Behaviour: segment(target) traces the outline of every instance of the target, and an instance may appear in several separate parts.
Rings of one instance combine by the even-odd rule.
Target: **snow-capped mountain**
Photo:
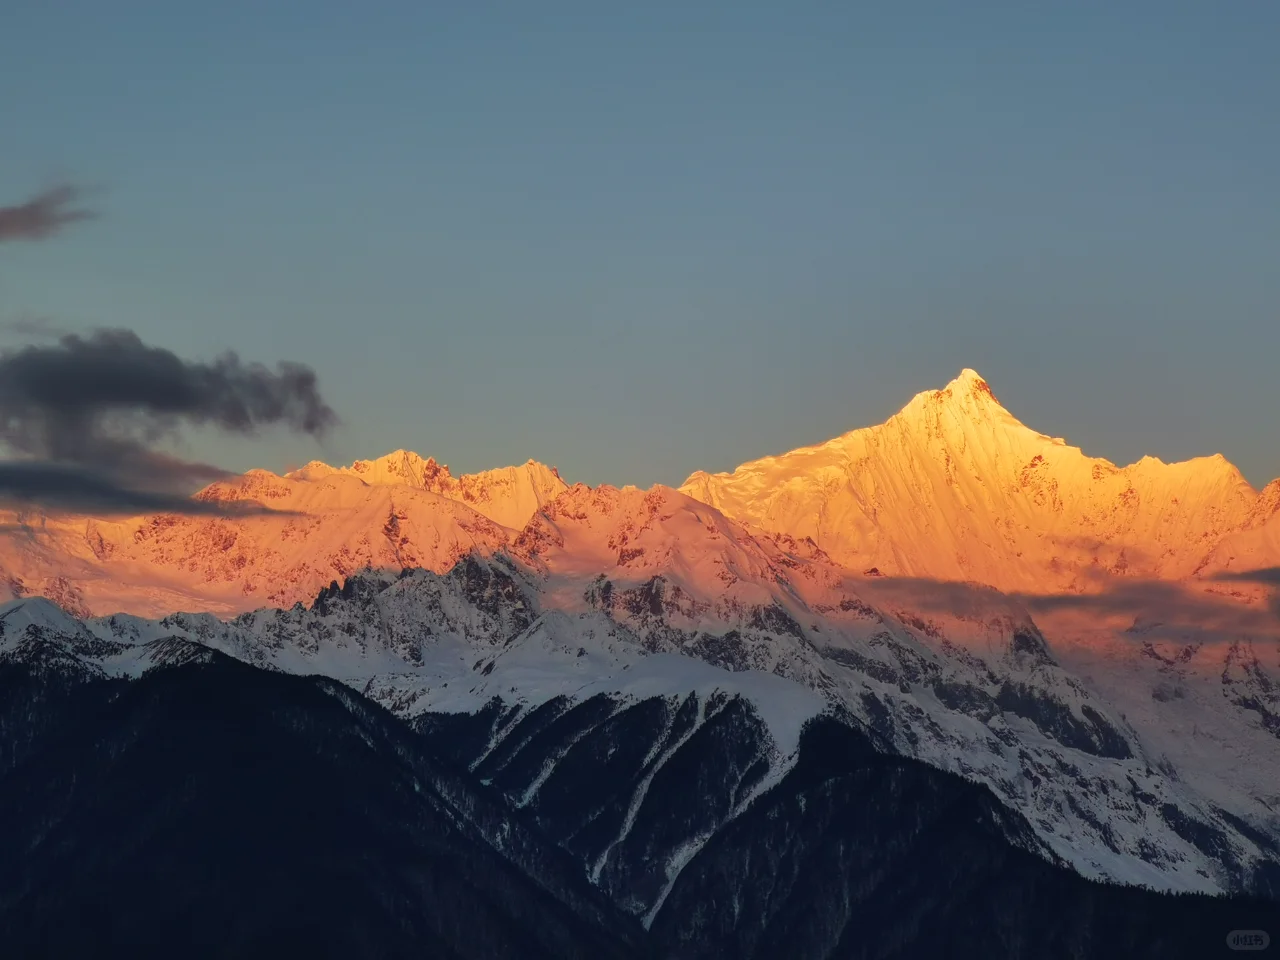
[[[1108,577],[1177,579],[1238,568],[1241,559],[1261,565],[1280,562],[1274,524],[1266,541],[1247,532],[1269,525],[1280,508],[1280,488],[1258,494],[1220,454],[1169,465],[1149,456],[1123,468],[1024,426],[999,403],[987,382],[968,368],[943,389],[920,393],[884,424],[853,431],[825,443],[746,463],[729,474],[693,473],[680,490],[735,518],[767,531],[811,538],[836,561],[857,570],[875,569],[885,575],[976,581],[1004,589],[1043,593],[1089,590]],[[1238,539],[1256,545],[1247,556],[1236,556]]]
[[[533,806],[581,741],[620,711],[653,701],[663,733],[647,740],[609,845],[588,847],[596,882],[628,884],[627,910],[652,922],[690,859],[794,767],[803,723],[823,713],[863,731],[883,749],[983,783],[1028,825],[1024,848],[1087,875],[1168,889],[1280,894],[1280,636],[1261,568],[1275,564],[1280,498],[1273,486],[1258,494],[1221,458],[1117,468],[1020,425],[971,370],[943,390],[919,395],[888,423],[717,476],[695,474],[681,490],[565,486],[555,471],[532,464],[454,480],[442,466],[403,452],[337,469],[315,463],[282,477],[260,471],[201,491],[203,500],[258,501],[278,512],[231,517],[150,517],[119,523],[51,518],[6,531],[3,561],[14,594],[46,593],[58,606],[27,598],[0,609],[0,660],[50,659],[105,676],[138,676],[157,664],[217,650],[258,666],[339,679],[408,719],[475,717],[474,752],[457,758],[480,771],[505,751],[543,743],[533,774],[508,779],[513,802]],[[723,785],[716,814],[644,842],[656,872],[633,890],[627,840],[652,778],[677,751],[672,729],[693,735],[735,702],[759,729]],[[573,735],[547,741],[541,726],[572,712]]]

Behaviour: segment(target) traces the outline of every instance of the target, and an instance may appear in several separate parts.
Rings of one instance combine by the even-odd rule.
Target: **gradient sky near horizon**
[[[256,442],[195,436],[188,451],[236,469],[371,457],[404,446],[468,472],[536,457],[587,483],[678,483],[696,468],[719,470],[883,420],[912,396],[974,366],[1023,422],[1123,464],[1148,453],[1169,460],[1221,451],[1257,486],[1280,474],[1280,57],[1280,6],[1269,0],[1039,4],[1005,2],[469,3],[51,2],[7,7],[0,34],[0,206],[64,180],[90,185],[101,218],[42,242],[0,245],[0,322],[39,317],[68,330],[120,325],[194,360],[232,347],[249,359],[309,362],[345,423],[324,448],[271,433]]]

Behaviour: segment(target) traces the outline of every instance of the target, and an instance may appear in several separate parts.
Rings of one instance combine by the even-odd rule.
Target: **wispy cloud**
[[[1212,579],[1225,582],[1238,582],[1264,584],[1280,584],[1280,566],[1235,572],[1223,572],[1215,575]]]
[[[251,502],[194,499],[180,494],[122,486],[103,474],[67,465],[36,461],[0,461],[0,500],[20,507],[37,506],[43,509],[104,516],[152,513],[170,513],[200,515],[241,516],[282,513]],[[30,530],[26,524],[10,524],[8,530]]]
[[[44,239],[60,231],[70,224],[94,218],[96,214],[90,210],[77,206],[82,194],[80,189],[71,185],[63,184],[44,191],[20,204],[0,207],[0,242],[25,240],[32,241]]]

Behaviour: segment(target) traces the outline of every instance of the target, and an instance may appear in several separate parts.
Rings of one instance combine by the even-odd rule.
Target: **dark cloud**
[[[321,439],[339,420],[320,394],[315,371],[299,363],[281,362],[272,367],[245,362],[229,351],[210,363],[186,361],[169,350],[145,344],[135,333],[125,330],[99,330],[87,335],[65,334],[52,343],[0,351],[0,441],[17,459],[1,464],[0,499],[84,512],[221,512],[216,505],[193,506],[185,499],[195,488],[228,476],[227,472],[207,464],[183,460],[155,449],[161,442],[178,437],[183,426],[205,426],[252,437],[263,427],[278,426]]]
[[[93,218],[95,214],[91,211],[74,206],[81,196],[81,191],[72,185],[61,185],[40,193],[23,203],[14,206],[0,207],[0,242],[20,240],[40,240],[52,235],[70,224]]]
[[[107,516],[152,513],[171,513],[201,515],[238,516],[282,513],[251,502],[194,499],[180,494],[121,486],[102,474],[73,466],[35,461],[0,461],[0,500],[19,507],[34,506],[42,509]],[[5,524],[1,531],[31,530],[26,524]]]
[[[65,334],[57,343],[0,352],[0,419],[19,424],[19,430],[7,429],[5,439],[43,447],[54,456],[64,455],[66,445],[82,440],[84,432],[111,415],[163,427],[173,420],[251,434],[262,425],[279,424],[319,437],[338,422],[335,413],[320,397],[315,372],[302,364],[281,362],[272,370],[261,364],[243,362],[231,351],[209,363],[185,361],[167,349],[145,345],[132,330],[97,330],[86,337]]]

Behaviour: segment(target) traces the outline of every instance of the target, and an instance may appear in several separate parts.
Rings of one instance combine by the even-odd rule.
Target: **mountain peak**
[[[75,636],[83,631],[82,625],[53,601],[42,596],[31,596],[18,598],[0,605],[0,637],[17,635],[31,625],[57,633]]]
[[[929,390],[916,394],[894,419],[901,423],[930,426],[930,432],[942,431],[945,421],[957,426],[965,424],[991,424],[1026,429],[1023,425],[1004,408],[985,379],[972,368],[966,368],[941,389]]]
[[[393,484],[402,483],[438,492],[453,479],[447,465],[440,464],[431,457],[424,458],[413,451],[399,449],[372,460],[357,460],[347,468],[342,468],[342,472],[350,472],[373,484]]]
[[[955,387],[959,385],[972,387],[980,385],[985,387],[987,384],[986,380],[974,369],[966,367],[961,371],[959,375],[950,382],[949,387]]]
[[[999,401],[993,392],[988,382],[976,371],[971,368],[964,368],[957,377],[952,380],[943,391],[949,390],[954,394],[960,394],[972,397],[984,398],[999,407]]]
[[[940,394],[949,399],[974,400],[988,402],[1000,408],[1000,404],[987,381],[976,371],[971,368],[965,368],[942,389],[933,393]]]

